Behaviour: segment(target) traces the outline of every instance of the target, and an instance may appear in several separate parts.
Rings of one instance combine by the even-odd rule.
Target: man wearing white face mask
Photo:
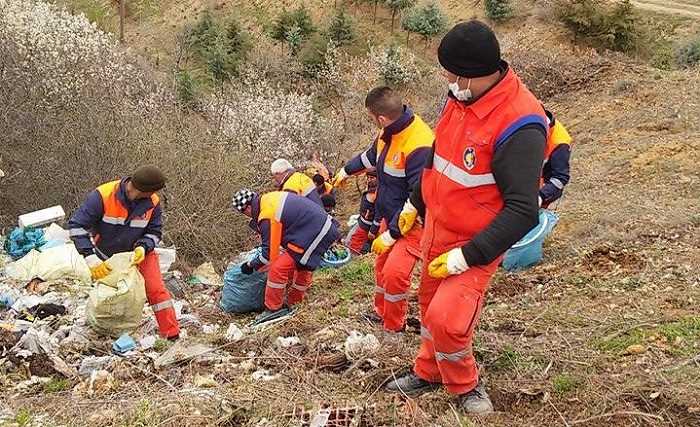
[[[398,223],[401,234],[411,229],[418,215],[425,217],[421,247],[421,255],[425,266],[418,293],[421,316],[421,346],[412,372],[388,383],[387,389],[415,396],[445,385],[447,391],[457,396],[460,409],[465,412],[483,414],[494,410],[479,376],[478,367],[472,351],[472,340],[490,280],[498,267],[503,253],[538,223],[538,193],[548,127],[544,109],[500,56],[499,44],[491,28],[478,21],[457,24],[442,40],[438,50],[438,58],[451,91],[436,129],[433,150],[418,183],[400,214]]]

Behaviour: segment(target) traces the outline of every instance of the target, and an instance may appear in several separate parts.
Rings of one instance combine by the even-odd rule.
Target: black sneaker
[[[173,342],[177,341],[180,337],[180,335],[178,334],[173,336],[167,337],[167,339],[168,341]]]
[[[364,313],[361,315],[362,319],[363,319],[371,323],[379,324],[383,324],[383,319],[374,311],[371,311]]]
[[[385,387],[388,392],[402,393],[410,397],[417,397],[425,393],[435,391],[441,388],[442,384],[430,382],[423,379],[411,372],[403,376],[389,382]]]
[[[291,309],[287,307],[283,307],[273,311],[267,309],[255,318],[255,320],[249,326],[256,326],[267,323],[288,315],[292,313]]]
[[[478,384],[472,391],[458,396],[458,403],[459,407],[463,412],[478,415],[483,415],[491,413],[494,411],[492,403],[485,389],[483,382],[479,380]]]

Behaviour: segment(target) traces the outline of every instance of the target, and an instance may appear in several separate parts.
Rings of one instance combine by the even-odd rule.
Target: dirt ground
[[[569,91],[551,96],[546,103],[568,127],[574,138],[571,184],[557,210],[561,220],[546,245],[545,262],[523,273],[498,274],[490,288],[474,348],[497,413],[483,418],[459,415],[449,394],[439,392],[414,399],[383,393],[381,384],[410,367],[420,339],[411,329],[398,342],[386,338],[378,328],[358,316],[369,308],[374,285],[371,255],[344,268],[318,274],[305,305],[292,320],[239,342],[227,344],[220,334],[206,335],[193,330],[190,339],[220,346],[214,358],[157,370],[151,365],[134,365],[125,359],[113,370],[117,382],[92,397],[70,385],[63,390],[47,393],[42,389],[16,394],[9,388],[12,378],[4,377],[0,398],[13,414],[35,425],[107,426],[213,425],[260,426],[310,425],[310,417],[321,405],[333,408],[330,425],[385,426],[685,426],[700,425],[700,273],[700,143],[699,124],[700,76],[697,71],[664,72],[610,55],[613,67]],[[383,344],[379,351],[356,363],[348,362],[338,347],[352,330],[375,334]],[[223,314],[202,305],[192,310],[208,322],[245,324],[249,318]],[[274,344],[278,336],[299,336],[302,345],[282,349]],[[262,367],[278,377],[270,381],[253,380],[251,372]],[[208,389],[194,386],[197,375],[212,375],[216,385]],[[168,32],[142,29],[142,37],[166,37]],[[178,13],[188,13],[196,2],[179,1]],[[562,48],[559,54],[576,56],[574,48]],[[410,307],[415,318],[417,309],[414,295]],[[533,28],[542,24],[531,17]]]

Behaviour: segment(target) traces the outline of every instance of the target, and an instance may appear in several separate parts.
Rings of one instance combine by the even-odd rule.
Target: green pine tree
[[[513,9],[510,0],[484,0],[484,5],[486,16],[491,20],[495,22],[505,22],[513,16]]]

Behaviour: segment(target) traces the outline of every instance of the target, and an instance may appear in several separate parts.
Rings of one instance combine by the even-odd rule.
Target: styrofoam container
[[[63,209],[60,205],[57,205],[52,207],[20,215],[18,219],[18,224],[20,228],[33,227],[38,227],[55,222],[63,220],[65,217],[65,213]]]

